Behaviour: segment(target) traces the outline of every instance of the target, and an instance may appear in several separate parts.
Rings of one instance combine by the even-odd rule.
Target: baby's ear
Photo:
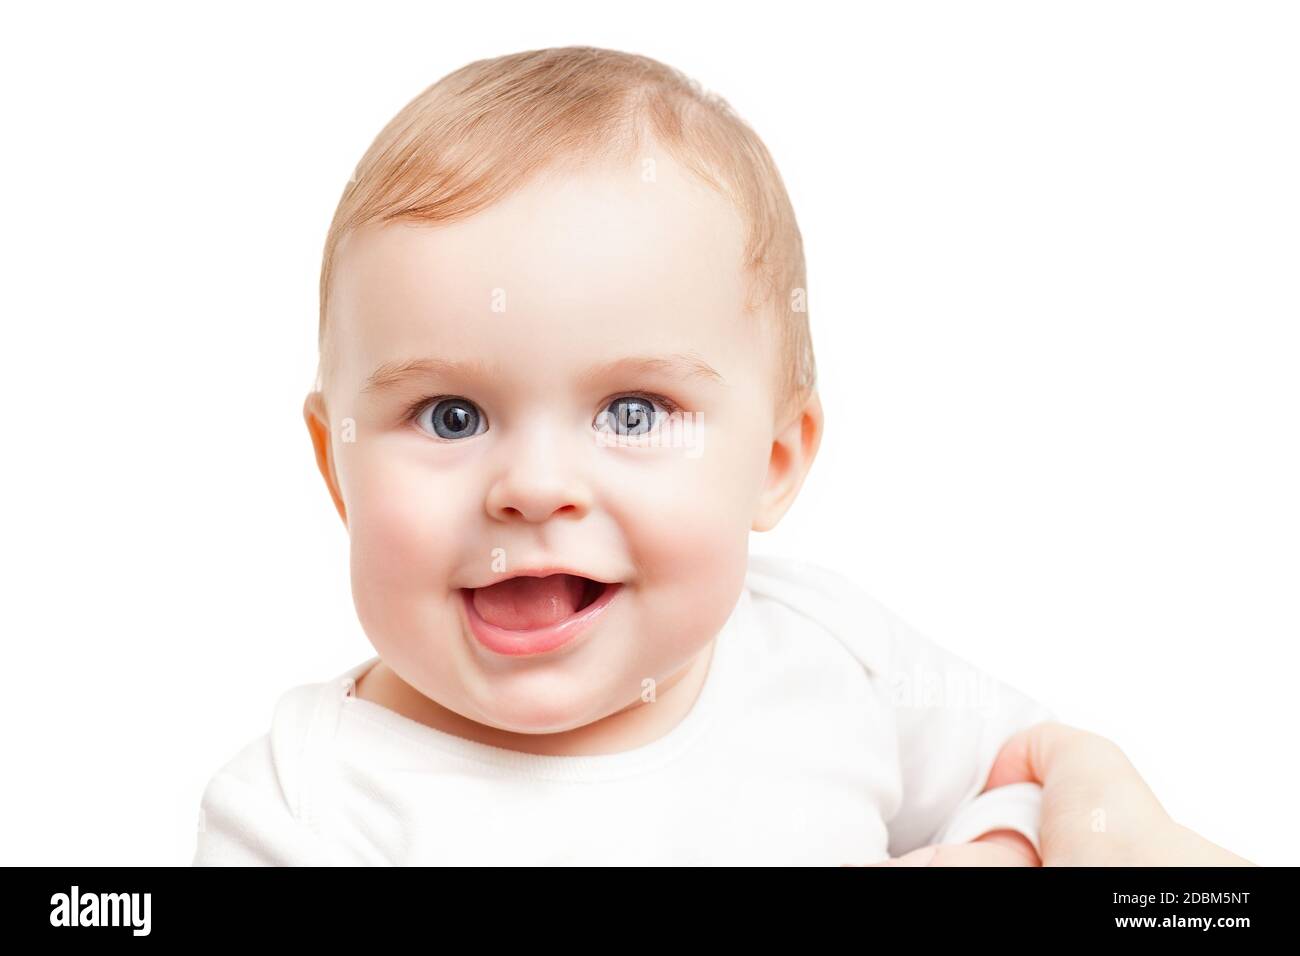
[[[824,427],[824,417],[818,393],[814,389],[799,411],[774,435],[769,461],[768,472],[751,528],[755,531],[766,531],[774,528],[794,501],[810,469],[818,451]]]
[[[346,509],[340,492],[332,453],[331,430],[323,395],[320,391],[313,391],[308,394],[303,407],[303,413],[313,445],[318,468],[326,484],[337,511],[347,527]]]

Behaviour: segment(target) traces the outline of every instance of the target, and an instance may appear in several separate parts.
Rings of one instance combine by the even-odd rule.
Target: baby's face
[[[551,174],[460,223],[433,226],[402,223],[366,227],[346,239],[335,271],[330,320],[337,361],[322,401],[330,427],[334,489],[350,535],[352,587],[360,621],[384,663],[418,692],[477,722],[520,733],[554,733],[593,722],[639,700],[647,677],[661,684],[690,664],[724,623],[743,587],[750,529],[772,526],[793,496],[774,454],[773,346],[755,316],[743,314],[742,222],[730,205],[659,151],[652,165]],[[558,567],[620,587],[592,624],[567,643],[540,653],[524,639],[513,654],[476,638],[463,593],[523,572]]]

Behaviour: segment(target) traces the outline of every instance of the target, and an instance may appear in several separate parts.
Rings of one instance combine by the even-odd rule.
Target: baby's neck
[[[708,674],[717,639],[704,648],[680,671],[656,685],[652,707],[638,697],[622,709],[592,723],[566,731],[550,734],[517,733],[477,722],[445,707],[420,693],[404,681],[381,660],[356,680],[355,695],[434,729],[483,744],[531,754],[561,756],[586,756],[622,752],[644,746],[665,735],[678,725],[693,707]]]

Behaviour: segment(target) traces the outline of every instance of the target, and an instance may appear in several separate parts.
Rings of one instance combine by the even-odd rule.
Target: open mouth
[[[461,589],[471,629],[480,642],[501,653],[514,654],[540,653],[568,642],[602,614],[622,588],[622,583],[605,583],[572,574],[560,573],[542,577],[516,576],[487,587]]]
[[[487,623],[508,630],[526,631],[557,624],[591,606],[600,597],[607,585],[588,578],[566,573],[544,576],[515,576],[486,587],[473,589],[471,596],[475,609]]]

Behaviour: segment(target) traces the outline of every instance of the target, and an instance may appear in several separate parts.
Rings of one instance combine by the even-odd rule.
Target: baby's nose
[[[571,441],[562,440],[551,430],[537,428],[518,440],[507,443],[501,447],[502,459],[487,495],[486,510],[491,517],[500,521],[519,520],[542,522],[557,516],[579,518],[590,512],[593,496],[588,473],[590,461]]]

